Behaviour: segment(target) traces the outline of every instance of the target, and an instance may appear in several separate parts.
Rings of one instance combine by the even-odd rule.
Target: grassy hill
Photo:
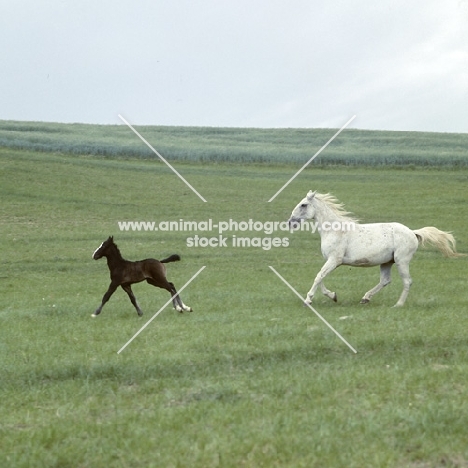
[[[359,352],[353,353],[268,269],[271,265],[304,296],[323,263],[319,235],[308,232],[226,232],[226,247],[190,247],[186,240],[196,232],[119,230],[119,221],[237,220],[284,221],[310,188],[333,193],[363,222],[399,221],[414,229],[429,225],[454,232],[460,252],[468,253],[468,170],[463,153],[466,136],[345,130],[321,156],[322,166],[312,163],[271,204],[266,202],[298,169],[298,161],[309,158],[333,134],[333,130],[260,130],[181,128],[139,128],[146,138],[174,164],[207,200],[205,204],[125,127],[2,122],[0,156],[0,259],[0,465],[11,468],[42,467],[194,467],[420,468],[468,466],[468,317],[467,258],[447,259],[431,248],[419,249],[410,265],[413,283],[405,308],[392,308],[402,289],[401,281],[395,268],[392,283],[365,305],[358,304],[364,293],[378,283],[379,268],[340,268],[327,278],[326,286],[338,294],[337,304],[317,293],[313,306]],[[180,314],[168,307],[120,354],[116,353],[169,299],[167,292],[142,283],[132,288],[145,314],[139,319],[125,293],[118,289],[97,319],[91,318],[110,282],[106,260],[92,261],[92,252],[112,233],[124,257],[132,260],[180,253],[182,261],[168,264],[168,277],[179,289],[203,266],[207,267],[181,294],[195,312]],[[231,241],[234,236],[289,238],[289,244],[268,249],[233,246]],[[406,152],[415,163],[382,164],[381,156],[395,151],[401,158]],[[196,231],[201,236],[218,237],[218,232]],[[456,154],[462,167],[451,167]]]
[[[335,133],[337,129],[253,129],[231,128],[137,126],[138,131],[168,160],[195,162],[208,162],[302,164],[309,160]],[[439,166],[453,167],[468,166],[468,134],[374,131],[347,129],[314,161],[314,165],[334,165],[357,166],[362,165],[383,166]],[[150,159],[158,157],[125,125],[95,125],[0,121],[0,147],[39,151],[89,155],[111,158],[137,158]]]

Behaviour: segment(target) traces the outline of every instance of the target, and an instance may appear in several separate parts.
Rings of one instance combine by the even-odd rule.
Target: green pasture
[[[365,306],[358,304],[364,293],[378,282],[378,269],[340,268],[331,275],[326,286],[338,293],[338,304],[317,293],[313,306],[359,353],[354,354],[271,272],[270,264],[304,296],[322,264],[318,234],[278,232],[274,234],[227,232],[228,247],[187,247],[188,232],[119,231],[118,221],[285,220],[309,189],[333,193],[363,222],[399,221],[414,229],[432,225],[455,234],[459,251],[468,253],[468,170],[464,164],[428,164],[402,166],[313,164],[269,204],[268,200],[301,166],[284,159],[274,164],[248,163],[232,158],[229,163],[174,160],[178,171],[208,200],[204,203],[157,158],[105,154],[50,147],[64,136],[51,131],[48,149],[10,143],[0,148],[1,295],[0,320],[0,466],[17,467],[409,467],[468,467],[468,258],[447,259],[431,248],[418,250],[411,264],[413,283],[405,308],[392,308],[402,290],[397,271],[393,271],[393,282]],[[168,307],[118,355],[117,351],[170,299],[167,292],[142,283],[132,288],[145,314],[139,319],[124,291],[118,290],[97,319],[91,317],[109,283],[107,262],[91,260],[92,252],[111,234],[125,257],[133,260],[179,253],[183,261],[168,265],[168,277],[179,289],[203,266],[207,267],[181,294],[195,312],[180,314]],[[231,247],[232,235],[288,238],[288,248]],[[398,144],[395,151],[417,160],[425,151]],[[218,236],[217,232],[197,232],[201,236]],[[20,130],[31,140],[34,131]],[[454,161],[463,153],[455,149]]]
[[[307,161],[336,133],[337,129],[274,129],[151,126],[136,126],[137,131],[168,160],[199,162],[267,163],[272,164],[294,163],[299,167]],[[468,144],[468,134],[382,131],[371,131],[348,128],[313,162],[315,166],[336,164],[346,166],[390,166],[468,167],[466,151]],[[0,147],[32,151],[55,152],[114,159],[136,158],[141,159],[157,159],[152,150],[142,142],[125,124],[112,125],[61,124],[55,123],[0,121]]]

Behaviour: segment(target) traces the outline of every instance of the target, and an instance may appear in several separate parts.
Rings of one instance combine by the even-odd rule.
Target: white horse
[[[306,197],[294,209],[289,220],[290,226],[297,229],[304,220],[313,219],[321,237],[321,250],[326,262],[318,273],[305,301],[310,304],[319,285],[323,293],[336,302],[337,295],[326,288],[323,281],[326,276],[340,265],[366,267],[380,265],[380,282],[363,296],[361,303],[368,303],[373,296],[391,282],[391,268],[395,263],[403,282],[403,291],[395,306],[403,306],[408,295],[412,281],[409,270],[409,264],[419,245],[427,243],[436,247],[447,257],[463,256],[455,251],[455,239],[451,233],[442,231],[434,227],[425,227],[416,231],[398,223],[385,223],[359,224],[332,195],[309,191]]]

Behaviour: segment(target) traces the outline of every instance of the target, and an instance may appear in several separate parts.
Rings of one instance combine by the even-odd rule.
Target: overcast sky
[[[453,132],[468,132],[468,0],[358,0],[354,1],[314,0],[79,0],[16,0],[2,2],[0,9],[0,119],[120,124],[119,112],[132,124],[250,127],[340,127],[355,114],[351,128]]]

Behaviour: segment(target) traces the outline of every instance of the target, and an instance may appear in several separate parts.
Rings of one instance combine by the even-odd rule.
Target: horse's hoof
[[[93,318],[96,318],[97,316],[97,315],[93,313],[92,315],[91,313],[91,317]]]
[[[370,299],[363,298],[362,300],[361,298],[360,304],[366,304],[370,302]]]
[[[336,292],[335,292],[332,298],[333,301],[336,302],[337,302],[337,296]]]

